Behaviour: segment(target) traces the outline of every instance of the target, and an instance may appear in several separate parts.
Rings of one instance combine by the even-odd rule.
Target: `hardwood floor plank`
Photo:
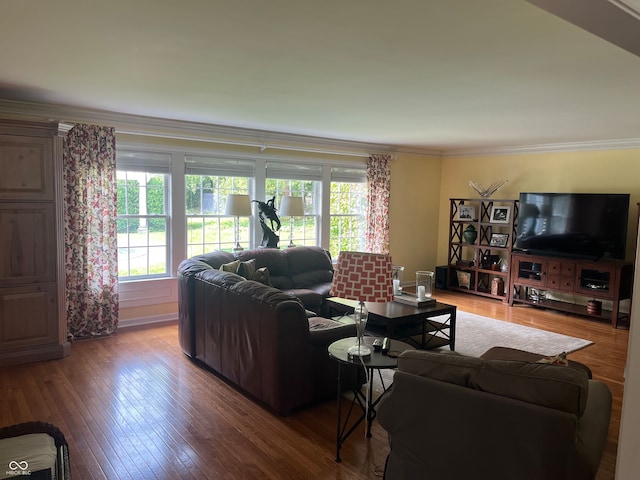
[[[368,479],[381,477],[388,451],[387,434],[376,421],[373,425],[372,438],[364,438],[364,427],[356,429],[341,449],[342,463],[335,463],[336,400],[332,399],[294,412],[286,417],[280,416],[251,399],[219,377],[184,356],[178,344],[177,325],[169,323],[121,330],[109,337],[74,342],[71,355],[66,359],[0,368],[0,424],[6,425],[35,420],[50,421],[62,430],[69,443],[73,477],[77,479],[266,479]],[[506,321],[592,340],[596,344],[571,354],[570,358],[588,364],[596,378],[606,381],[613,393],[612,418],[604,456],[597,480],[610,480],[614,478],[629,331],[585,318],[525,306],[509,307],[501,302],[457,292],[436,291],[437,300],[457,305],[461,310]]]

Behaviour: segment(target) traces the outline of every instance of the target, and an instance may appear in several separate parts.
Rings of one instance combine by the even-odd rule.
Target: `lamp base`
[[[361,344],[356,343],[347,350],[348,355],[352,357],[365,357],[371,355],[371,349],[367,345]]]

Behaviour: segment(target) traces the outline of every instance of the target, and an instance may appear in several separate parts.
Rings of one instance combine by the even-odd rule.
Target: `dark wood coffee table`
[[[420,308],[396,302],[387,302],[383,303],[365,302],[369,315],[366,330],[374,335],[381,335],[406,342],[419,349],[432,349],[448,345],[451,350],[455,350],[455,335],[457,306],[437,302]],[[330,313],[343,316],[352,314],[358,303],[357,301],[332,297],[326,300]]]

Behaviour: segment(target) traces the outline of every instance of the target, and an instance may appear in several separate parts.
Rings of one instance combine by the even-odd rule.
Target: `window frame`
[[[334,166],[331,170],[331,178],[329,190],[329,229],[332,226],[334,219],[355,219],[362,224],[362,231],[357,246],[352,242],[359,237],[351,235],[347,236],[349,245],[347,249],[356,251],[364,249],[366,229],[366,217],[367,187],[366,167],[360,168],[345,166]],[[365,206],[365,212],[359,213],[336,213],[331,210],[331,205],[333,204],[334,184],[343,184],[352,185],[356,184],[364,186],[364,191],[360,195],[360,201],[364,200]],[[337,257],[338,251],[334,251],[332,243],[337,242],[338,246],[342,244],[340,237],[336,240],[330,238],[328,249],[333,257]]]
[[[120,180],[119,176],[123,173],[128,177],[130,173],[144,175],[147,183],[144,187],[147,193],[149,176],[158,175],[163,176],[163,214],[134,214],[130,213],[122,214],[117,213],[117,220],[135,220],[146,219],[148,224],[150,220],[164,220],[164,264],[165,270],[161,273],[149,273],[150,264],[149,260],[152,256],[152,249],[163,245],[149,245],[149,231],[147,230],[146,246],[131,246],[129,240],[126,246],[118,245],[118,272],[120,273],[121,264],[120,259],[122,250],[127,250],[128,266],[127,271],[129,275],[119,276],[118,282],[123,283],[168,278],[172,277],[172,247],[170,201],[172,174],[170,170],[171,156],[165,153],[135,150],[122,148],[116,151],[116,179]],[[146,248],[146,274],[138,275],[131,275],[131,258],[129,254],[132,248]]]
[[[239,241],[241,245],[250,246],[251,244],[252,233],[251,220],[252,216],[235,218],[227,215],[222,210],[215,213],[189,213],[187,210],[187,200],[185,194],[186,246],[186,254],[187,258],[211,251],[206,249],[208,245],[217,250],[233,251],[236,244],[235,235],[235,225],[236,221],[240,223],[240,232]],[[253,179],[249,177],[209,175],[203,173],[199,174],[191,174],[185,173],[183,180],[186,186],[187,181],[187,177],[214,178],[218,179],[225,178],[231,178],[233,184],[231,189],[222,194],[225,198],[224,199],[218,198],[218,203],[226,202],[226,195],[231,194],[245,194],[251,196]],[[202,231],[202,242],[196,243],[190,241],[190,223],[197,219],[201,219]],[[218,223],[218,242],[206,242],[206,225],[208,219]],[[222,242],[222,234],[221,223],[229,220],[230,217],[234,223],[232,228],[233,238],[228,242]],[[235,188],[235,179],[244,179],[247,183],[246,187]],[[191,250],[197,247],[202,247],[198,253]],[[214,185],[211,190],[216,190]]]
[[[121,282],[124,287],[120,292],[131,292],[120,297],[125,302],[120,306],[140,306],[146,302],[137,293],[144,291],[151,292],[151,284],[158,285],[167,280],[175,280],[178,266],[183,259],[187,258],[187,226],[185,184],[185,176],[190,165],[189,157],[203,157],[214,159],[216,163],[222,160],[227,166],[250,163],[253,167],[250,199],[266,198],[265,191],[268,164],[278,163],[285,168],[296,170],[298,165],[309,165],[321,173],[318,183],[317,204],[315,205],[316,225],[318,244],[327,248],[330,244],[330,193],[331,181],[340,178],[353,180],[359,179],[358,183],[366,183],[366,156],[360,156],[359,160],[335,159],[323,154],[322,158],[243,153],[202,148],[161,145],[120,141],[117,146],[117,153],[124,151],[136,153],[139,157],[141,153],[169,156],[170,160],[164,167],[169,174],[169,180],[165,185],[169,186],[170,194],[164,201],[169,200],[167,241],[170,254],[169,273],[165,277],[142,279],[135,278]],[[244,248],[255,248],[259,246],[262,233],[258,224],[256,211],[254,206],[252,217],[248,217],[250,232],[250,244]],[[166,292],[166,302],[177,301],[175,287]],[[157,296],[151,296],[148,305],[160,303]],[[286,233],[281,239],[281,248],[285,248],[288,239]],[[139,286],[131,285],[137,282]]]
[[[281,229],[280,240],[281,246],[288,246],[290,239],[295,245],[314,246],[321,245],[321,212],[323,169],[322,164],[312,163],[296,163],[277,161],[270,161],[266,163],[265,188],[265,197],[269,199],[275,196],[275,203],[279,212],[282,196],[287,195],[303,198],[304,215],[296,218],[301,218],[303,237],[291,235],[292,222],[290,218],[286,220],[279,215],[281,223]],[[267,190],[269,181],[276,182],[276,192]],[[305,182],[311,182],[309,193],[304,186]],[[301,188],[294,187],[293,182],[301,182]],[[310,220],[314,220],[312,227],[308,229],[307,224]],[[312,228],[313,236],[307,236],[307,232]],[[311,196],[311,202],[306,201],[308,192]],[[288,187],[280,185],[288,183]],[[282,233],[282,227],[286,229]]]

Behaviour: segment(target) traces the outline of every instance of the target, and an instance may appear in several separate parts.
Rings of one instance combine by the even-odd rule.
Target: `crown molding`
[[[444,158],[451,157],[480,156],[529,154],[550,153],[577,151],[590,151],[607,150],[630,149],[640,149],[640,138],[632,139],[604,140],[595,141],[575,142],[522,146],[487,148],[465,149],[454,149],[445,151],[442,155]]]
[[[118,133],[145,136],[254,147],[263,153],[268,150],[279,150],[305,152],[321,154],[363,157],[373,153],[387,153],[396,158],[398,153],[442,158],[466,156],[480,156],[603,150],[640,148],[640,138],[503,147],[471,148],[438,150],[416,147],[375,144],[251,129],[128,114],[67,106],[0,99],[0,114],[3,118],[42,121],[55,121],[63,124],[84,123],[98,124],[114,127]]]
[[[400,153],[424,155],[441,156],[440,151],[341,140],[235,127],[145,116],[67,106],[0,99],[0,110],[5,118],[56,121],[70,123],[90,123],[114,127],[118,133],[134,135],[169,138],[254,147],[259,148],[262,153],[268,149],[297,151],[326,154],[363,157],[373,153]]]

